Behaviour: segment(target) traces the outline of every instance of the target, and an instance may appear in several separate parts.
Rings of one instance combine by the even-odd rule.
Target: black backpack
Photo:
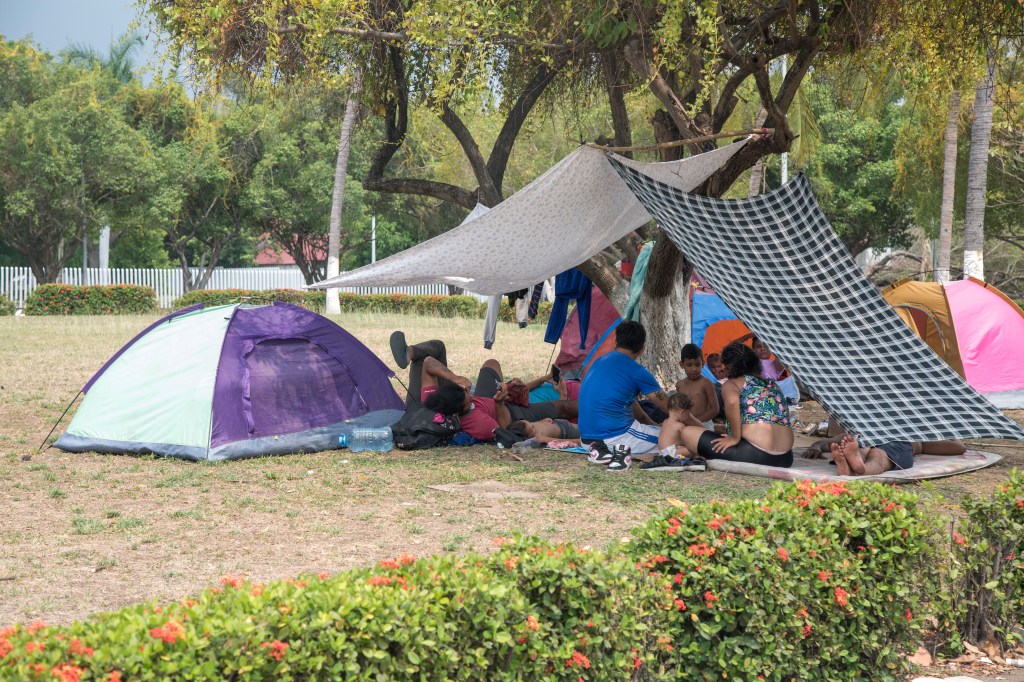
[[[443,446],[449,444],[460,428],[460,422],[458,416],[447,416],[441,415],[419,404],[414,404],[409,407],[401,419],[391,426],[393,434],[395,447],[404,450],[420,450]]]

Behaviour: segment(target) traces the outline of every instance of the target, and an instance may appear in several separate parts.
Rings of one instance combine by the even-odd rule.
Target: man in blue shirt
[[[614,350],[593,362],[586,375],[580,388],[578,421],[583,444],[592,444],[591,462],[610,465],[610,470],[628,469],[628,458],[624,464],[614,462],[610,453],[625,451],[625,455],[649,453],[657,450],[659,427],[651,423],[637,403],[638,396],[644,395],[667,413],[667,396],[651,373],[635,360],[645,351],[646,333],[644,328],[639,322],[623,321],[616,329],[616,346]]]

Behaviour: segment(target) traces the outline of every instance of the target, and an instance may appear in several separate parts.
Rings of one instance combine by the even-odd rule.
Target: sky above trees
[[[0,0],[0,34],[10,39],[19,39],[31,35],[34,42],[47,51],[56,54],[73,43],[84,44],[105,52],[113,39],[125,33],[136,18],[135,0],[46,0]],[[158,51],[155,38],[147,38],[142,52],[138,54],[137,59],[140,65],[152,66],[157,63]],[[149,82],[152,76],[144,74],[143,82]]]

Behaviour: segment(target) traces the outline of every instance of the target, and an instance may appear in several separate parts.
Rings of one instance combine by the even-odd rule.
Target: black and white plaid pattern
[[[614,167],[666,233],[734,311],[798,377],[822,406],[865,446],[888,442],[975,438],[1024,438],[1024,431],[967,384],[903,323],[872,283],[867,280],[825,218],[802,174],[779,190],[749,199],[723,200],[688,194],[652,179],[609,157]]]

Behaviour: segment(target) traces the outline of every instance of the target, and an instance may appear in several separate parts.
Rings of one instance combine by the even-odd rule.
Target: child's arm
[[[684,380],[682,379],[675,384],[675,389],[676,393],[683,393],[684,391]]]

